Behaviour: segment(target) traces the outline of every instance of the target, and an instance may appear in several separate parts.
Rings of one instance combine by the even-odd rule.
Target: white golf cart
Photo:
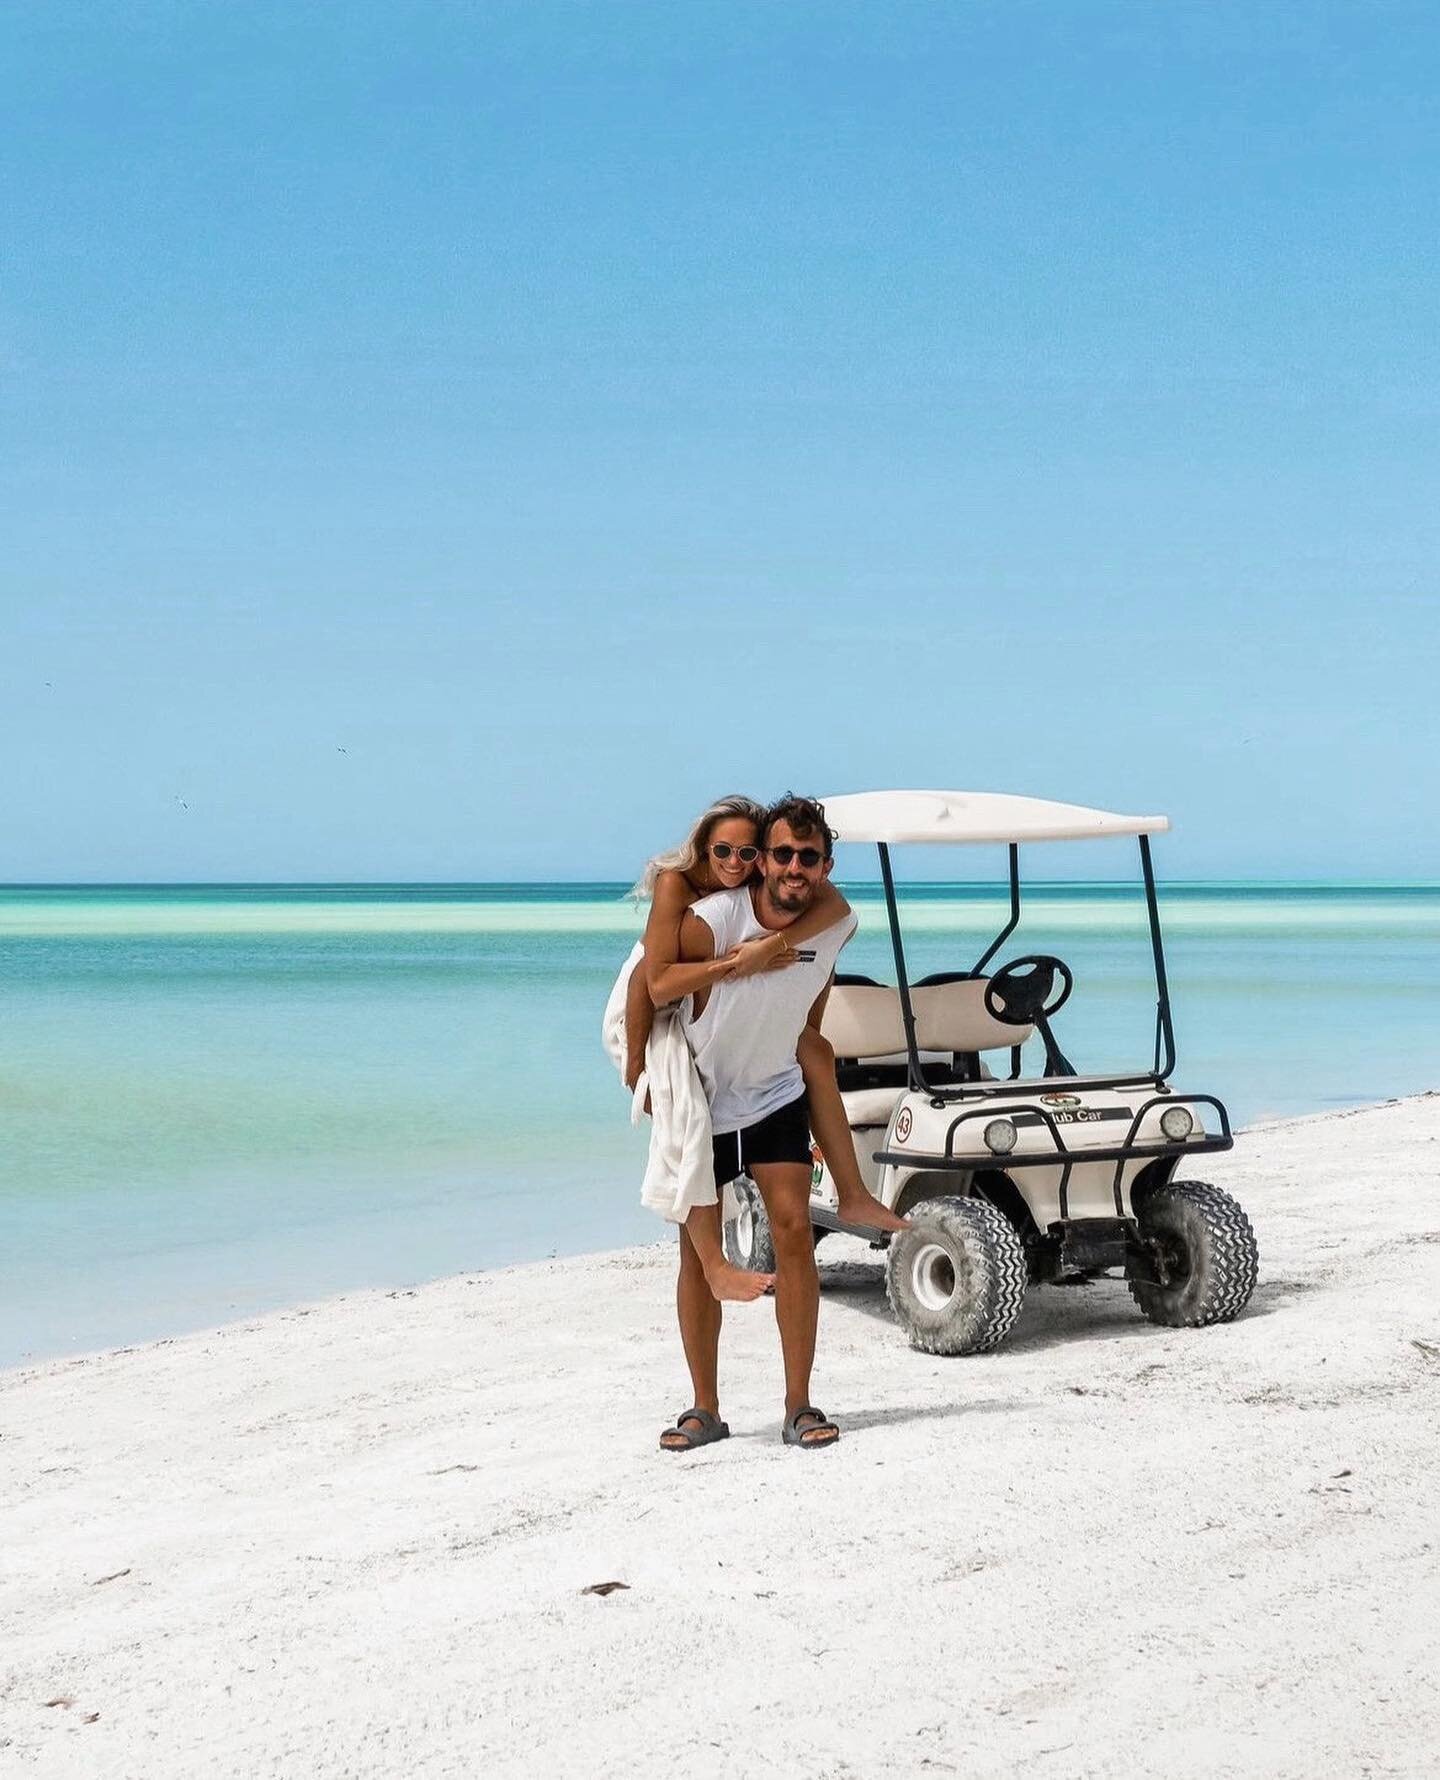
[[[877,1198],[912,1220],[897,1237],[841,1224],[828,1171],[818,1153],[810,1212],[817,1237],[842,1228],[887,1248],[889,1301],[914,1347],[944,1355],[987,1351],[1001,1342],[1019,1313],[1027,1283],[1078,1280],[1119,1269],[1143,1315],[1159,1324],[1190,1328],[1233,1319],[1246,1306],[1256,1282],[1258,1254],[1251,1224],[1233,1197],[1211,1184],[1175,1177],[1195,1157],[1233,1147],[1229,1116],[1216,1096],[1173,1091],[1175,1048],[1149,837],[1170,826],[1162,816],[1126,816],[1024,797],[954,792],[891,791],[829,797],[823,807],[839,841],[877,843],[894,956],[895,986],[842,974],[831,991],[823,1028],[837,1055],[837,1071],[862,1173]],[[1054,955],[1028,955],[988,968],[1021,919],[1020,844],[1114,836],[1138,836],[1158,997],[1152,1066],[1122,1075],[1080,1075],[1062,1052],[1051,1023],[1071,994],[1073,973]],[[1009,848],[1010,921],[970,968],[909,982],[889,850],[894,843],[1000,842]],[[767,1271],[775,1265],[762,1203],[743,1177],[727,1200],[726,1248],[736,1263]],[[1022,1076],[1022,1047],[1037,1034],[1044,1052],[1039,1076]],[[985,1059],[1008,1056],[1008,1075],[998,1080]]]

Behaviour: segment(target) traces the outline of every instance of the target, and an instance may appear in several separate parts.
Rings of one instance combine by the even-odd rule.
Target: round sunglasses
[[[824,854],[818,849],[811,847],[798,848],[783,844],[766,849],[770,856],[781,866],[788,866],[793,860],[797,860],[803,869],[812,869],[822,861]]]
[[[728,861],[732,855],[742,863],[751,864],[758,858],[760,850],[758,846],[752,845],[735,846],[729,843],[713,843],[708,849],[710,856],[721,862]]]

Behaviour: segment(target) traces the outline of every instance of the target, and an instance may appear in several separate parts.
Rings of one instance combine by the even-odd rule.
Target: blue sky
[[[1426,5],[710,4],[69,4],[5,9],[3,378],[0,592],[0,879],[626,877],[716,792],[938,784],[1012,790],[1173,814],[1166,874],[1440,878],[1438,666],[1437,14]]]

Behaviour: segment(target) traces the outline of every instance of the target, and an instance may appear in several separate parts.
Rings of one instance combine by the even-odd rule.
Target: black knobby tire
[[[1258,1249],[1253,1228],[1238,1202],[1224,1190],[1208,1183],[1173,1181],[1136,1197],[1135,1210],[1142,1237],[1159,1248],[1161,1261],[1169,1278],[1164,1284],[1131,1279],[1129,1289],[1142,1314],[1155,1323],[1170,1327],[1199,1327],[1232,1320],[1245,1308],[1255,1287],[1258,1271]]]
[[[911,1227],[893,1236],[886,1258],[886,1288],[891,1306],[914,1348],[940,1356],[989,1352],[1005,1337],[1021,1310],[1027,1283],[1027,1263],[1021,1239],[1000,1209],[978,1198],[945,1196],[922,1201],[910,1208]]]
[[[733,1186],[739,1208],[737,1217],[724,1219],[722,1238],[725,1256],[733,1265],[749,1271],[770,1274],[776,1271],[776,1259],[768,1216],[758,1188],[746,1177],[734,1180]]]

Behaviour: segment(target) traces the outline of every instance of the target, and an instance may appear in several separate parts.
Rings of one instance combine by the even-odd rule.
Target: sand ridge
[[[464,1276],[412,1291],[357,1294],[180,1340],[0,1374],[0,1504],[4,1515],[0,1769],[32,1776],[168,1776],[721,1775],[762,1764],[793,1775],[1413,1776],[1440,1773],[1440,1486],[1440,1096],[1259,1128],[1202,1171],[1240,1196],[1258,1229],[1263,1271],[1251,1310],[1231,1327],[1174,1333],[1141,1322],[1120,1282],[1033,1291],[1012,1338],[992,1357],[940,1361],[909,1350],[887,1313],[877,1256],[848,1239],[827,1239],[816,1398],[845,1429],[835,1452],[803,1456],[779,1444],[779,1352],[768,1305],[728,1312],[723,1375],[731,1441],[686,1458],[656,1452],[658,1428],[688,1401],[673,1326],[671,1245]]]

